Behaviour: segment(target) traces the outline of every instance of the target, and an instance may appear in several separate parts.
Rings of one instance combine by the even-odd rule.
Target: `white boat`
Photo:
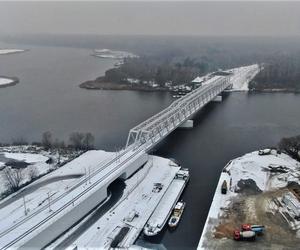
[[[173,228],[177,226],[183,213],[185,206],[185,202],[181,201],[179,203],[178,201],[173,211],[173,213],[171,217],[170,218],[168,223],[169,227]]]

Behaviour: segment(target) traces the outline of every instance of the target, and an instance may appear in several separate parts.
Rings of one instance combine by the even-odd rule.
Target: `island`
[[[0,49],[0,55],[6,55],[20,53],[27,51],[28,50],[18,49]]]
[[[0,88],[2,88],[15,85],[19,82],[19,79],[16,77],[12,77],[0,76]]]
[[[84,82],[79,85],[82,88],[88,89],[111,90],[131,90],[154,91],[170,91],[173,87],[190,84],[192,80],[198,77],[206,75],[210,71],[206,63],[194,60],[188,57],[180,58],[175,61],[166,62],[166,58],[161,55],[148,55],[138,56],[128,53],[117,51],[113,53],[110,51],[103,50],[95,52],[94,56],[104,58],[113,58],[118,60],[114,67],[106,71],[104,76],[101,76],[95,79]]]

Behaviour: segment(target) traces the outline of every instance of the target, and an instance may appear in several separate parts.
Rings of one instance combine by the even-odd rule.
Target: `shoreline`
[[[4,88],[8,87],[13,86],[19,83],[19,78],[15,77],[10,77],[2,76],[1,74],[0,79],[11,80],[11,82],[3,84],[0,84],[0,88]]]
[[[260,90],[256,89],[252,89],[254,90],[249,90],[250,93],[293,93],[297,94],[300,93],[300,90],[292,89],[262,89]]]

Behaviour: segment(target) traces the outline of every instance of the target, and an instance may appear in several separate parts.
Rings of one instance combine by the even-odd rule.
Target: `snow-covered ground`
[[[115,155],[114,153],[109,153],[99,150],[92,150],[85,153],[54,171],[42,177],[24,188],[18,192],[8,197],[0,202],[0,232],[13,225],[22,219],[26,217],[25,213],[32,214],[43,205],[48,204],[50,196],[50,201],[51,201],[60,196],[60,195],[73,187],[81,180],[80,175],[83,178],[91,171],[96,169],[102,161],[109,159]],[[44,160],[43,155],[39,155],[12,153],[5,153],[5,155],[19,159],[26,159],[30,162],[35,162],[39,168],[42,164],[36,160]],[[25,205],[26,207],[26,213],[25,210]],[[1,246],[1,239],[0,244]]]
[[[108,49],[95,49],[93,55],[97,57],[103,58],[118,59],[123,59],[127,57],[133,58],[134,57],[138,57],[138,56],[132,53],[124,51],[116,51]]]
[[[50,157],[49,153],[45,152],[37,153],[12,152],[5,152],[8,150],[13,148],[0,148],[0,168],[1,166],[0,175],[0,195],[8,190],[6,179],[4,175],[4,170],[6,167],[6,163],[9,167],[9,162],[15,161],[19,162],[23,162],[29,165],[22,170],[22,179],[21,184],[28,182],[31,178],[30,173],[34,170],[35,177],[44,174],[52,168],[54,164],[47,164],[46,162]]]
[[[55,152],[47,151],[40,149],[42,148],[31,146],[11,146],[9,147],[0,147],[0,195],[6,192],[8,189],[7,183],[4,172],[5,167],[10,166],[10,162],[19,162],[24,163],[29,166],[27,166],[22,169],[22,180],[20,184],[24,184],[31,180],[32,177],[36,178],[49,172],[56,168],[59,161],[61,165],[62,164],[77,155],[75,154],[63,155],[59,155]],[[35,182],[43,181],[46,177],[45,178],[41,178]],[[49,163],[45,162],[51,158],[51,162]],[[59,173],[59,170],[52,173]],[[20,192],[21,190],[17,191]],[[9,199],[9,197],[6,198]]]
[[[250,179],[254,181],[257,187],[263,192],[270,191],[274,191],[287,186],[288,182],[298,182],[300,175],[300,163],[283,153],[278,154],[276,150],[272,150],[271,154],[260,156],[257,151],[245,155],[229,162],[223,170],[220,177],[213,199],[202,234],[199,242],[198,249],[204,249],[216,247],[213,242],[219,240],[214,238],[214,235],[216,231],[216,227],[221,223],[220,221],[229,208],[235,198],[244,196],[244,194],[240,192],[241,186],[240,184],[243,180],[246,181]],[[279,172],[275,174],[270,172],[270,166],[275,168],[281,166],[287,171],[283,173]],[[221,187],[225,179],[229,188],[226,195],[221,194]],[[220,243],[217,247],[222,247],[224,240],[219,239]],[[249,207],[246,213],[251,214],[252,209]]]
[[[4,55],[18,53],[25,52],[25,50],[19,49],[0,49],[0,55]]]

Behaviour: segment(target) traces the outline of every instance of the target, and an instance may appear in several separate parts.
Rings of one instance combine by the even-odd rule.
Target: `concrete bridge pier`
[[[190,120],[187,120],[180,125],[179,128],[193,128],[194,124],[194,121],[192,119],[188,119]]]
[[[214,102],[222,102],[223,97],[221,96],[223,95],[218,95],[211,101]]]

